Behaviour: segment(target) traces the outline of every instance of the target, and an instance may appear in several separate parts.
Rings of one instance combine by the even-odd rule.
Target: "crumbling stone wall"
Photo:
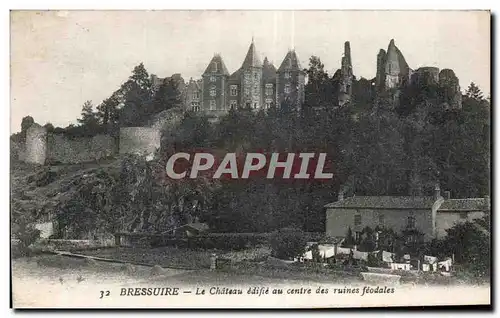
[[[47,130],[43,127],[35,123],[27,129],[26,134],[25,152],[24,157],[24,161],[30,163],[43,165],[45,163],[47,155]]]
[[[160,130],[156,128],[144,127],[125,127],[120,129],[120,134],[119,153],[121,154],[126,153],[142,155],[149,155],[153,154],[156,150],[160,148],[161,134]]]
[[[114,138],[108,135],[98,135],[90,137],[80,137],[70,138],[62,134],[49,134],[47,138],[48,149],[47,154],[47,160],[51,163],[76,163],[93,161],[112,156],[115,151],[115,145]]]

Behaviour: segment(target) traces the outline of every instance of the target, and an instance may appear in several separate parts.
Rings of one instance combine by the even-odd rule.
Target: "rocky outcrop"
[[[459,80],[456,76],[453,70],[449,69],[443,69],[439,74],[438,85],[439,83],[439,96],[443,106],[446,109],[462,109],[462,94],[460,89]]]

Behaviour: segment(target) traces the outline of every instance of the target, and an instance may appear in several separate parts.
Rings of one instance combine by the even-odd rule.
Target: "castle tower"
[[[241,107],[245,107],[257,110],[261,108],[263,103],[262,96],[262,77],[263,67],[256,51],[254,43],[252,38],[252,43],[251,43],[245,58],[241,67],[240,77],[241,85]]]
[[[277,71],[274,65],[268,61],[266,56],[263,63],[263,76],[264,92],[263,97],[264,105],[265,110],[275,106],[276,86],[276,73]]]
[[[350,48],[350,44],[347,40],[344,45],[344,54],[341,61],[340,81],[339,98],[339,106],[343,106],[351,100],[352,94],[353,74],[351,57]]]
[[[401,51],[397,48],[393,39],[390,41],[385,59],[384,74],[385,72],[385,88],[387,89],[398,88],[404,85],[408,82],[410,74],[410,70]]]
[[[202,76],[203,81],[202,90],[202,111],[218,115],[226,111],[226,96],[225,92],[229,73],[223,61],[222,57],[216,53],[210,62]]]
[[[278,108],[286,107],[290,110],[300,111],[305,98],[305,73],[301,66],[296,53],[295,50],[290,50],[285,57],[277,71],[276,88],[276,104]]]

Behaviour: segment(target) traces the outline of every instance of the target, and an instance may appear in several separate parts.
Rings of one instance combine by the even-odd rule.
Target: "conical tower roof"
[[[262,64],[260,60],[256,51],[254,41],[253,43],[253,39],[252,42],[249,48],[241,68],[246,69],[253,67],[262,67]]]
[[[229,73],[226,66],[225,65],[222,58],[219,54],[216,54],[212,59],[206,69],[203,75],[215,74],[216,75],[222,75],[229,76]]]
[[[283,61],[278,69],[278,73],[286,70],[295,71],[302,71],[302,69],[299,60],[295,51],[296,50],[290,50],[285,57]]]

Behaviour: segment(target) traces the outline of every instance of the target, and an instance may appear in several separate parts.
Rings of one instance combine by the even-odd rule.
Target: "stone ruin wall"
[[[128,153],[130,154],[145,155],[147,156],[153,154],[156,150],[160,148],[161,136],[161,132],[158,128],[142,127],[126,127],[120,129],[120,136],[119,153],[122,154]]]
[[[75,163],[95,161],[101,159],[113,156],[115,152],[115,143],[114,138],[108,135],[98,135],[90,137],[80,137],[70,138],[62,134],[48,134],[47,139],[48,150],[47,153],[47,159],[48,163]]]
[[[115,148],[115,142],[114,138],[108,135],[98,135],[91,137],[86,137],[70,138],[62,134],[47,133],[47,129],[36,124],[27,129],[25,144],[16,145],[18,160],[34,164],[58,163],[69,164],[93,161],[109,157],[116,153]]]
[[[26,130],[26,138],[23,161],[34,164],[38,164],[42,165],[45,164],[47,156],[47,132],[45,128],[37,124],[34,124]]]

